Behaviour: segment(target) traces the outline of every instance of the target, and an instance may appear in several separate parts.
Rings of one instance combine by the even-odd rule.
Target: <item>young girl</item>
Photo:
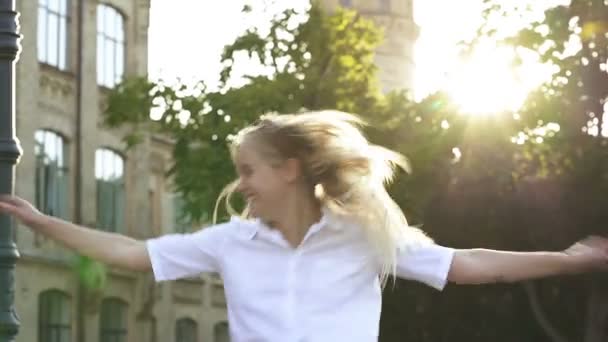
[[[589,238],[562,252],[509,252],[480,249],[458,250],[436,245],[419,230],[409,227],[400,209],[387,194],[383,184],[391,178],[393,166],[407,167],[404,158],[395,152],[368,143],[356,126],[360,122],[349,114],[325,111],[293,115],[264,116],[254,125],[242,130],[232,142],[232,155],[239,177],[222,194],[231,210],[229,196],[237,190],[247,199],[247,210],[242,219],[235,216],[228,222],[185,235],[168,235],[143,242],[121,235],[85,228],[42,214],[24,200],[9,196],[0,197],[0,211],[14,216],[28,226],[78,252],[108,264],[139,271],[153,271],[156,281],[171,280],[207,272],[219,272],[224,281],[232,341],[350,341],[376,341],[378,336],[382,286],[388,275],[416,280],[440,290],[449,281],[461,284],[475,284],[519,280],[608,268],[608,240],[600,237]]]

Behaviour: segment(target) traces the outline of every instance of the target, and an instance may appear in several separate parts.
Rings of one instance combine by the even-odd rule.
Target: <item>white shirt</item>
[[[326,212],[320,221],[312,226],[298,248],[291,247],[278,231],[268,228],[260,220],[252,221],[235,218],[226,223],[217,225],[187,235],[168,235],[146,241],[156,281],[172,280],[205,272],[219,272],[223,278],[226,295],[231,342],[333,342],[337,341],[372,342],[378,340],[381,303],[381,289],[378,278],[380,267],[362,231],[358,226],[341,221]],[[445,286],[453,255],[453,249],[430,244],[398,253],[397,276],[419,281],[440,290]]]

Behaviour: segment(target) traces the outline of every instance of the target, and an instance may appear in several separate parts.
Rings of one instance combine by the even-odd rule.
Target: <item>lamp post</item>
[[[21,38],[19,34],[18,14],[15,9],[15,0],[0,0],[0,194],[11,194],[14,190],[14,169],[22,153],[15,131],[15,63],[21,49],[19,42]],[[0,342],[10,342],[15,340],[20,325],[14,307],[14,282],[15,264],[19,256],[14,239],[12,220],[6,215],[0,215]]]

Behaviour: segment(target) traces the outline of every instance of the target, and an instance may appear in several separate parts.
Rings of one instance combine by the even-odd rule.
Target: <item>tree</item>
[[[500,1],[486,0],[486,24],[479,30],[479,37],[494,37],[503,43],[537,52],[543,62],[554,66],[556,71],[551,80],[532,93],[519,112],[520,119],[514,124],[523,147],[513,151],[514,162],[511,167],[514,177],[512,198],[517,201],[513,211],[522,225],[536,227],[531,231],[523,232],[522,243],[530,248],[561,248],[577,238],[590,234],[606,234],[606,224],[608,217],[605,212],[608,166],[606,131],[608,127],[604,124],[605,104],[608,97],[608,75],[605,68],[608,55],[608,5],[605,1],[587,0],[573,0],[570,4],[547,9],[541,19],[532,23],[512,36],[499,37],[500,31],[496,23],[491,20],[497,13],[504,17],[529,10],[527,6],[516,7]],[[605,277],[588,277],[585,304],[571,303],[578,311],[585,311],[584,327],[577,331],[556,326],[551,322],[559,320],[556,314],[551,315],[551,301],[540,301],[536,283],[525,283],[525,289],[536,319],[552,341],[580,340],[577,336],[583,336],[586,342],[607,340],[608,300]],[[555,283],[548,285],[540,282],[541,288],[557,290],[560,286]]]
[[[598,112],[596,101],[582,108],[578,99],[583,92],[578,81],[589,84],[589,75],[573,56],[554,60],[561,69],[550,82],[531,95],[520,112],[519,121],[507,115],[478,120],[461,114],[444,93],[433,94],[419,102],[413,101],[406,91],[381,94],[378,89],[372,53],[381,39],[381,32],[369,21],[352,11],[339,10],[329,16],[313,4],[303,17],[289,9],[272,19],[268,35],[251,28],[224,49],[220,90],[210,90],[202,82],[191,87],[181,84],[174,86],[142,79],[127,79],[110,94],[104,120],[110,128],[130,127],[125,139],[126,146],[133,146],[152,134],[162,134],[172,139],[174,164],[169,174],[183,197],[188,218],[197,221],[210,212],[222,187],[235,177],[226,143],[237,130],[255,121],[260,114],[271,112],[288,113],[302,110],[335,109],[358,113],[371,124],[365,130],[371,140],[406,154],[413,165],[413,173],[396,181],[391,187],[391,193],[413,224],[419,224],[440,243],[456,247],[486,247],[504,249],[560,249],[586,233],[604,231],[606,198],[605,139],[598,139],[580,130],[588,121],[588,112]],[[562,278],[537,282],[527,292],[520,286],[449,287],[439,297],[423,287],[399,281],[384,296],[381,340],[386,341],[409,339],[419,341],[472,340],[487,341],[541,341],[582,335],[581,302],[570,293],[586,294],[579,277],[575,281]],[[559,53],[576,25],[570,27],[571,7],[549,9],[544,20],[504,41],[542,51],[546,61]],[[258,61],[268,73],[245,75],[246,85],[230,87],[240,54]],[[590,301],[591,322],[602,317],[601,313],[608,305],[593,308]],[[505,12],[501,5],[488,1],[488,14]],[[601,341],[600,329],[590,329],[589,337],[588,342]],[[480,35],[491,37],[496,31],[490,24],[480,29]],[[564,331],[547,325],[560,326],[556,322],[576,323]],[[534,320],[535,315],[549,333],[545,335]],[[554,41],[545,52],[542,39]],[[543,34],[542,25],[549,25],[548,34]],[[597,94],[586,98],[600,99]],[[511,329],[514,323],[522,329]]]
[[[236,131],[256,120],[259,115],[270,112],[285,113],[329,108],[359,113],[371,113],[381,99],[375,76],[376,68],[373,63],[373,51],[382,36],[370,21],[362,18],[353,11],[338,11],[335,15],[327,16],[314,4],[308,11],[306,20],[298,22],[298,13],[289,9],[274,17],[268,35],[263,35],[255,28],[250,29],[225,48],[222,58],[221,85],[219,91],[210,91],[202,82],[190,88],[183,84],[172,87],[140,78],[126,80],[110,94],[104,122],[110,127],[128,126],[132,128],[124,140],[129,147],[137,144],[150,131],[170,137],[174,142],[173,156],[175,162],[170,173],[185,202],[185,211],[192,220],[198,220],[211,210],[222,187],[235,177],[226,143]],[[272,72],[268,75],[245,75],[246,85],[236,88],[228,87],[233,73],[233,64],[238,62],[237,56],[244,53]],[[149,112],[158,116],[154,120],[149,120]]]

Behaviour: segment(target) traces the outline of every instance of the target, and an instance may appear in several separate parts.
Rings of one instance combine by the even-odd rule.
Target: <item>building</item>
[[[413,85],[414,55],[414,45],[419,33],[419,27],[414,23],[413,10],[413,0],[321,0],[321,7],[330,12],[334,10],[339,6],[355,10],[364,17],[370,19],[384,31],[384,40],[376,52],[375,62],[379,70],[379,79],[384,92],[399,89],[412,89]]]
[[[17,2],[20,19],[23,49],[17,64],[16,85],[17,131],[24,153],[17,168],[16,192],[47,213],[99,229],[118,232],[142,239],[171,232],[181,227],[174,221],[173,194],[164,176],[170,161],[170,143],[159,137],[148,137],[144,143],[132,150],[124,151],[120,132],[107,131],[99,123],[106,93],[124,76],[147,74],[147,38],[150,2],[146,0],[106,0],[102,1],[34,0]],[[107,270],[107,284],[102,291],[87,290],[78,279],[74,261],[83,259],[28,229],[19,228],[15,235],[21,256],[16,268],[15,304],[22,325],[16,341],[84,341],[88,342],[119,341],[140,342],[161,341],[227,341],[226,309],[221,281],[217,277],[207,276],[156,285],[150,275],[136,274],[114,269]]]

